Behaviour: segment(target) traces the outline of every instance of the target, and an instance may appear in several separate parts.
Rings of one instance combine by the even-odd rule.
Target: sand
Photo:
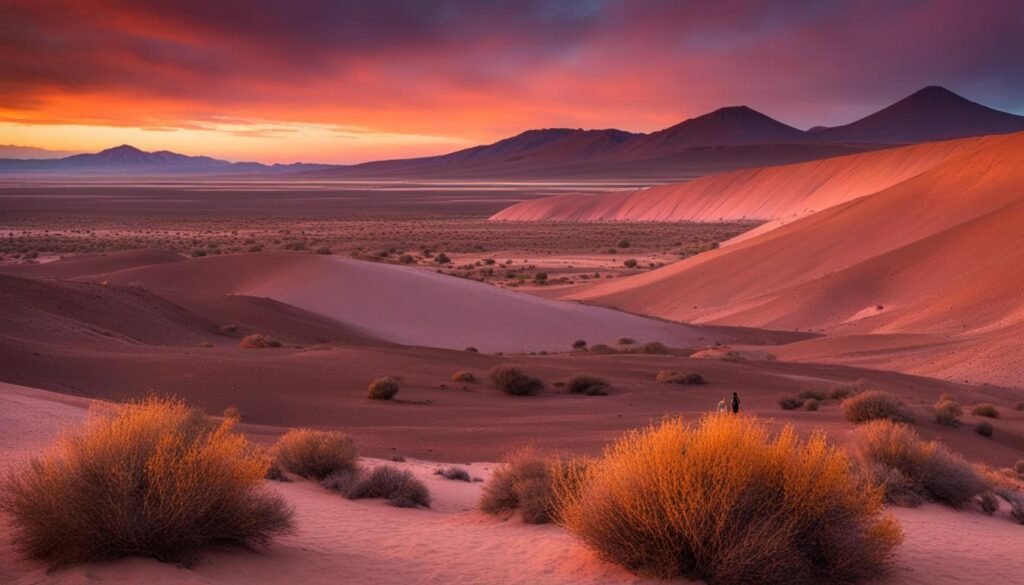
[[[428,484],[435,501],[430,510],[395,509],[379,501],[348,501],[302,479],[290,484],[267,482],[268,487],[282,494],[296,510],[297,533],[281,538],[265,551],[224,550],[209,554],[191,570],[142,558],[91,564],[52,570],[36,562],[20,559],[8,543],[7,525],[0,525],[0,582],[22,585],[41,583],[71,584],[145,582],[154,585],[177,583],[329,583],[348,582],[374,584],[432,583],[611,584],[651,584],[659,582],[636,577],[616,566],[600,561],[557,526],[530,526],[487,516],[474,509],[483,484],[447,480],[432,474],[439,464],[421,460],[392,464],[411,470]],[[960,583],[1011,583],[1024,571],[1024,539],[1019,538],[1022,527],[1011,520],[1004,509],[991,518],[974,511],[957,512],[931,505],[915,510],[893,509],[907,536],[892,572],[877,585],[902,585]],[[6,431],[0,437],[0,469],[15,465],[27,455],[46,445],[64,427],[82,422],[87,402],[58,394],[0,383],[0,423]],[[494,464],[473,462],[462,467],[486,481]],[[369,459],[369,466],[383,463]]]

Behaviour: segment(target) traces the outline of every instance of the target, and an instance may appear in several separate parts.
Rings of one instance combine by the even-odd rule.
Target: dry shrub
[[[309,429],[293,429],[281,437],[275,446],[275,459],[282,468],[303,477],[319,481],[336,472],[354,470],[357,466],[358,455],[352,440],[345,434],[335,431],[321,431]]]
[[[676,419],[627,434],[570,482],[555,481],[559,523],[605,560],[617,563],[636,573],[664,578],[686,577],[720,585],[849,583],[881,574],[886,570],[902,537],[896,521],[883,516],[882,490],[859,481],[842,451],[828,445],[821,434],[803,442],[789,427],[772,439],[765,425],[753,418],[710,415],[693,428]]]
[[[639,353],[646,354],[661,355],[669,353],[669,348],[660,342],[654,341],[642,344],[639,348]]]
[[[555,503],[552,487],[555,478],[564,483],[586,465],[582,459],[564,461],[554,457],[542,457],[533,448],[526,447],[508,453],[485,486],[478,506],[483,512],[496,515],[519,512],[523,522],[530,524],[544,524],[552,521]]]
[[[999,510],[999,504],[997,496],[988,490],[979,495],[979,502],[983,512],[988,515],[992,515]]]
[[[994,433],[994,428],[992,424],[986,421],[981,421],[976,425],[974,429],[976,433],[987,438],[991,438]]]
[[[843,400],[858,393],[861,390],[856,387],[848,385],[840,385],[832,388],[829,392],[829,397],[834,400]]]
[[[240,348],[251,349],[278,348],[282,346],[281,342],[267,335],[256,333],[247,336],[242,339],[239,344]]]
[[[598,395],[607,395],[610,387],[608,381],[602,378],[594,375],[584,373],[580,373],[572,376],[566,380],[565,385],[568,392],[572,394],[581,394],[593,396]]]
[[[281,498],[265,490],[263,480],[271,462],[267,455],[234,431],[231,419],[218,423],[174,399],[152,398],[113,407],[94,405],[82,430],[62,435],[49,450],[12,472],[0,489],[0,508],[10,514],[14,545],[28,557],[59,565],[133,556],[150,557],[166,562],[193,563],[205,549],[226,544],[261,545],[292,529],[292,511]]]
[[[787,410],[795,410],[799,408],[803,407],[805,401],[799,398],[793,397],[785,397],[780,399],[779,400],[779,404],[782,409]]]
[[[999,418],[999,413],[996,407],[989,403],[982,403],[974,406],[971,412],[972,415],[993,418]]]
[[[347,469],[341,469],[332,473],[320,481],[321,486],[330,491],[340,493],[344,495],[348,493],[361,477],[361,470],[358,466]]]
[[[823,390],[815,389],[809,389],[800,392],[798,396],[803,399],[807,400],[812,399],[816,400],[820,402],[826,401],[829,397],[829,393]]]
[[[960,425],[959,417],[963,415],[963,410],[960,404],[953,400],[940,398],[940,401],[936,403],[935,408],[936,421],[943,425],[951,427],[956,427]]]
[[[426,486],[409,471],[400,469],[390,465],[380,465],[357,479],[347,491],[346,496],[350,499],[381,498],[386,499],[392,505],[397,507],[408,508],[421,506],[429,508],[431,501],[430,493]]]
[[[616,349],[611,347],[606,344],[599,343],[593,345],[588,348],[588,353],[603,354],[612,354],[619,353]]]
[[[223,418],[227,419],[231,419],[237,422],[240,422],[242,417],[240,410],[236,407],[229,407],[224,410]]]
[[[464,481],[468,482],[471,481],[470,475],[465,469],[455,466],[444,468],[442,468],[435,471],[435,475],[439,475],[449,480]]]
[[[468,371],[457,371],[451,376],[452,381],[457,382],[468,383],[472,383],[476,381],[475,375]]]
[[[576,339],[572,344],[573,349],[581,350],[587,348],[587,342],[582,339]]]
[[[912,413],[902,400],[889,392],[878,390],[870,390],[848,398],[841,403],[845,417],[851,422],[858,423],[874,420],[884,419],[899,422],[913,422],[914,418]]]
[[[264,477],[268,480],[286,483],[291,483],[291,479],[287,477],[279,464],[275,461],[270,464]]]
[[[399,393],[401,381],[398,377],[387,376],[376,379],[368,385],[368,395],[370,399],[377,400],[390,400]]]
[[[620,345],[632,345],[635,343],[635,339],[634,339],[630,337],[621,337],[616,341]]]
[[[924,499],[941,503],[957,508],[964,506],[985,489],[986,481],[968,462],[939,443],[922,441],[912,428],[883,420],[877,420],[864,425],[856,430],[854,436],[854,449],[864,470],[887,488],[886,496],[891,502],[900,504],[905,491],[909,491]],[[906,482],[897,489],[888,489],[893,483],[887,479],[890,470],[896,470]]]
[[[1024,459],[1017,461],[1014,466],[1013,469],[1016,473],[1020,475],[1024,475]]]
[[[670,383],[686,385],[695,385],[704,384],[705,380],[700,373],[692,372],[681,373],[673,370],[660,370],[656,376],[656,381],[662,383]]]
[[[515,366],[510,364],[497,365],[489,371],[489,377],[492,383],[501,390],[509,394],[521,396],[534,394],[544,388],[543,381],[527,374],[522,370]]]
[[[1010,501],[1011,509],[1011,516],[1021,524],[1024,525],[1024,497],[1018,495]]]
[[[813,398],[807,400],[804,406],[807,411],[816,411],[819,409],[820,405],[819,401]]]

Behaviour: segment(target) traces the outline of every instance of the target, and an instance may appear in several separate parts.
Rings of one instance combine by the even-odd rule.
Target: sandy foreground
[[[426,482],[436,500],[431,510],[395,509],[380,501],[348,501],[306,480],[289,484],[267,483],[295,507],[298,530],[264,551],[227,550],[210,554],[191,570],[143,558],[97,563],[50,571],[41,564],[19,559],[9,542],[9,527],[0,524],[0,582],[21,585],[39,583],[188,583],[482,583],[571,584],[654,583],[599,560],[556,526],[531,526],[490,517],[474,510],[483,482],[470,483],[447,480],[432,474],[439,464],[416,460],[395,464],[409,468]],[[1024,574],[1024,529],[1011,520],[1004,507],[993,519],[973,511],[958,512],[937,506],[892,510],[905,529],[906,537],[893,572],[879,584],[1014,583]],[[47,444],[65,427],[83,421],[88,400],[0,382],[0,467],[10,467]],[[474,476],[487,480],[494,464],[476,463],[463,466]]]

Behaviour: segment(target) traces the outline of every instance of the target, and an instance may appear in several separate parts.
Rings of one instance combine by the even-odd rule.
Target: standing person
[[[723,413],[727,412],[727,406],[725,398],[724,398],[719,401],[718,405],[718,409],[717,409],[719,413]]]
[[[740,400],[737,393],[733,391],[731,403],[732,412],[735,414],[739,412],[740,406]]]

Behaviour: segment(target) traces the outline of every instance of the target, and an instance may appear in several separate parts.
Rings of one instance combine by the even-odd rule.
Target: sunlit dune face
[[[1024,19],[1024,6],[1014,2],[993,3],[967,11],[954,0],[937,0],[927,5],[840,2],[811,6],[751,0],[696,6],[680,3],[632,3],[591,0],[558,3],[486,2],[277,2],[8,1],[0,9],[0,140],[66,150],[93,150],[127,141],[148,149],[170,148],[237,159],[347,162],[444,152],[538,127],[618,127],[647,132],[724,105],[746,103],[796,125],[845,122],[899,96],[933,83],[950,85],[1000,108],[1019,111],[1023,104],[1006,101],[1024,89],[1020,76],[1010,74],[1024,56],[1024,46],[1013,28]]]

